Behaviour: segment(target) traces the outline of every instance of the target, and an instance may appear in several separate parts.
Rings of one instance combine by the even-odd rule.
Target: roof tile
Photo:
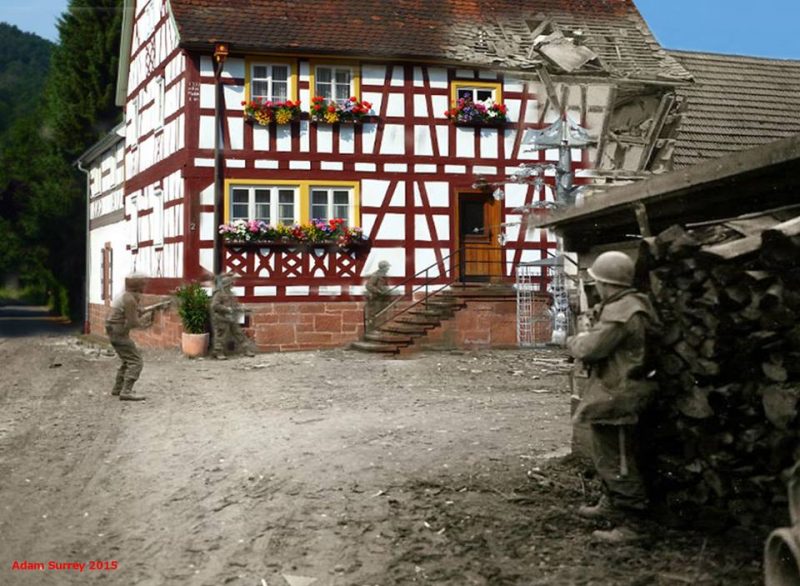
[[[614,76],[642,79],[687,79],[686,71],[659,47],[631,0],[380,0],[365,3],[328,0],[305,0],[298,2],[283,0],[170,0],[183,46],[198,48],[220,40],[231,44],[231,50],[239,52],[288,52],[366,57],[445,60],[451,62],[516,69],[535,67],[542,63],[542,58],[533,48],[535,28],[545,19],[551,20],[558,28],[568,31],[580,30],[587,46],[598,54],[602,69]]]
[[[695,83],[681,87],[678,91],[686,101],[686,109],[677,132],[673,162],[675,167],[684,167],[722,156],[733,151],[748,149],[800,133],[800,61],[767,59],[749,57],[677,51],[668,52],[694,76]]]

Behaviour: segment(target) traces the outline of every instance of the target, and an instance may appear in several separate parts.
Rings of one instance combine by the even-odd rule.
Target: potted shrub
[[[209,345],[210,298],[205,290],[197,282],[180,287],[176,292],[179,305],[178,311],[184,330],[182,334],[181,347],[185,355],[192,357],[204,356],[207,352]]]

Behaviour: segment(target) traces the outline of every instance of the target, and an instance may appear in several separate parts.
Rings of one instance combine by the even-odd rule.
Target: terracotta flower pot
[[[194,334],[183,332],[181,340],[181,348],[184,354],[189,357],[197,357],[204,356],[208,350],[210,333]]]

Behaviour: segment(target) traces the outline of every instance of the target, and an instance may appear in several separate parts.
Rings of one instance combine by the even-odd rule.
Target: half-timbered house
[[[291,4],[280,0],[125,0],[117,98],[125,113],[125,185],[112,243],[118,267],[151,275],[150,292],[163,295],[184,281],[203,280],[220,271],[238,272],[237,295],[252,309],[248,330],[261,349],[294,349],[339,346],[357,339],[363,331],[364,280],[383,260],[390,262],[389,281],[402,292],[448,288],[463,282],[490,282],[494,294],[512,281],[519,263],[542,260],[555,251],[556,242],[544,231],[526,226],[538,202],[553,201],[557,149],[533,151],[525,147],[525,130],[543,128],[564,116],[587,129],[594,141],[591,147],[571,153],[576,183],[638,176],[660,161],[669,145],[660,135],[676,110],[676,88],[691,79],[679,62],[659,47],[631,0],[405,0],[365,3],[312,0]],[[468,305],[450,341],[468,345],[512,345],[515,340],[513,299],[505,295]],[[310,238],[294,225],[338,219],[362,232],[365,241],[337,231],[338,241],[299,244],[295,238]],[[541,164],[546,186],[507,179],[525,164]],[[170,314],[155,331],[154,344],[174,345],[177,329]],[[102,304],[94,294],[91,328],[101,332]],[[326,228],[317,227],[310,239],[323,240]],[[98,279],[100,257],[92,258],[92,274]],[[104,281],[122,287],[121,272]],[[534,282],[544,292],[546,270]],[[261,235],[246,234],[245,221]],[[231,226],[231,234],[219,234],[221,225]],[[478,106],[479,114],[460,111]]]

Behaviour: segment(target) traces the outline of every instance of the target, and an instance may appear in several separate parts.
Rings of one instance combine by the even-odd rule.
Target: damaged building
[[[240,275],[235,292],[251,312],[247,331],[263,351],[335,347],[356,341],[364,335],[365,279],[386,260],[388,285],[401,297],[471,289],[453,320],[398,316],[400,331],[373,332],[366,346],[393,352],[438,328],[450,343],[464,347],[516,345],[515,295],[512,286],[519,265],[545,260],[557,253],[557,240],[528,221],[556,198],[557,147],[532,152],[522,143],[525,132],[542,130],[565,117],[588,132],[587,145],[571,152],[575,183],[601,186],[634,180],[681,165],[691,157],[692,125],[706,123],[689,115],[698,81],[706,75],[690,55],[666,51],[658,44],[631,0],[453,1],[335,5],[315,0],[291,7],[273,0],[125,0],[117,98],[126,122],[116,135],[87,154],[90,208],[87,329],[101,334],[110,300],[132,270],[150,275],[148,293],[164,294],[189,281],[209,282],[210,275],[225,271]],[[265,235],[223,239],[218,228],[251,221],[290,227],[336,219],[364,236],[359,246],[338,242],[313,243]],[[176,316],[169,312],[142,342],[152,346],[175,346],[181,330]],[[512,180],[520,167],[541,166],[542,185]],[[537,294],[545,297],[550,275],[545,267],[532,280]],[[481,327],[490,316],[492,328]]]

